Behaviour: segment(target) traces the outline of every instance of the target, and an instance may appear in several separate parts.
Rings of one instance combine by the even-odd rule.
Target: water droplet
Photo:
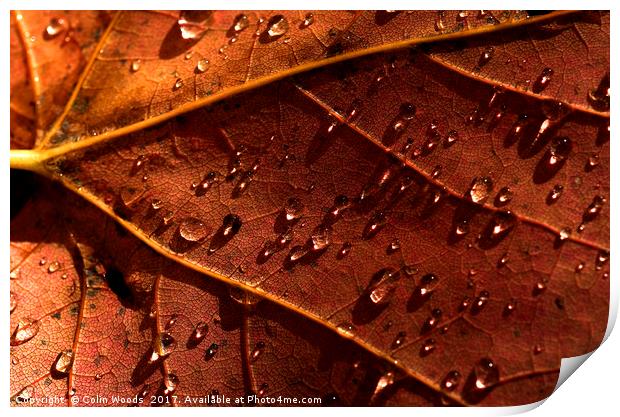
[[[206,351],[205,354],[205,358],[208,359],[214,357],[217,352],[219,348],[219,347],[216,343],[212,343]]]
[[[482,391],[491,388],[499,382],[499,371],[495,363],[491,359],[487,358],[483,358],[475,365],[474,370],[474,378],[475,376],[474,389]]]
[[[603,207],[606,202],[606,198],[600,195],[596,195],[591,203],[587,208],[584,214],[584,220],[590,221],[599,215]]]
[[[473,181],[469,190],[468,194],[470,198],[474,203],[483,204],[493,189],[493,184],[492,180],[488,177],[476,177]]]
[[[165,327],[166,330],[169,330],[176,322],[178,318],[178,316],[177,314],[173,314],[166,323],[164,327]]]
[[[423,324],[421,329],[422,333],[427,333],[434,329],[438,324],[441,317],[443,313],[441,309],[436,308],[436,309],[432,309],[431,316],[426,319]]]
[[[17,306],[17,302],[18,302],[16,293],[14,291],[10,291],[10,313],[13,313]]]
[[[261,397],[265,395],[269,388],[269,385],[266,383],[261,383],[257,392],[257,396]]]
[[[442,32],[445,30],[444,15],[445,11],[439,11],[438,10],[437,15],[435,22],[435,30],[438,32]]]
[[[130,66],[131,73],[132,72],[136,72],[140,69],[141,65],[141,60],[139,59],[135,59],[137,60],[133,60]]]
[[[139,189],[131,187],[122,187],[119,194],[122,203],[124,207],[129,208],[138,202],[143,193],[143,191]]]
[[[156,335],[153,340],[152,345],[152,351],[148,362],[152,363],[165,358],[171,354],[176,347],[176,341],[169,333],[165,332],[161,332]]]
[[[212,12],[204,10],[202,11],[181,11],[180,15],[177,21],[181,34],[182,38],[188,40],[193,40],[199,38],[206,33],[207,29],[204,23],[211,13]]]
[[[391,386],[394,382],[395,377],[393,372],[387,372],[381,376],[378,381],[376,386],[372,397],[373,399],[380,395],[383,391],[384,392],[387,387]],[[371,401],[372,403],[372,398]]]
[[[514,311],[516,307],[516,300],[512,299],[505,305],[503,313],[504,317],[505,316],[511,315]]]
[[[445,142],[447,146],[451,146],[453,144],[459,139],[459,135],[457,131],[455,130],[450,130],[447,135],[445,141]]]
[[[496,200],[499,205],[504,205],[510,202],[513,198],[514,194],[510,188],[506,186],[499,190],[499,191],[497,195]]]
[[[404,102],[400,107],[400,111],[399,113],[401,118],[405,120],[411,120],[414,118],[417,111],[416,106],[409,102]]]
[[[289,30],[289,25],[287,21],[283,15],[278,14],[269,19],[267,26],[268,26],[267,34],[272,38],[277,38],[285,34]]]
[[[492,58],[495,52],[495,51],[494,47],[490,46],[488,46],[483,52],[479,58],[478,62],[478,66],[481,67],[487,64]]]
[[[48,24],[45,29],[44,37],[47,39],[51,39],[59,35],[65,31],[68,27],[68,22],[63,18],[52,18]]]
[[[429,338],[424,341],[421,348],[420,353],[423,356],[429,355],[431,353],[436,349],[436,342],[433,338]]]
[[[261,341],[260,341],[256,343],[256,344],[250,355],[250,359],[253,361],[257,360],[259,357],[264,351],[265,347],[265,343]]]
[[[543,349],[541,345],[537,344],[532,349],[534,354],[537,355],[542,353],[543,351]]]
[[[580,261],[575,268],[575,272],[578,273],[580,273],[585,268],[585,264],[586,265],[584,261]]]
[[[543,70],[533,86],[533,90],[535,93],[539,93],[546,89],[550,83],[554,72],[552,68],[547,67],[543,69]]]
[[[454,231],[455,235],[460,237],[465,235],[469,233],[470,229],[469,223],[468,220],[464,219],[457,223],[456,223]]]
[[[437,286],[439,280],[437,276],[433,274],[425,274],[421,279],[419,285],[415,289],[413,295],[416,298],[424,300],[428,298]]]
[[[442,166],[440,165],[436,165],[433,170],[431,174],[431,178],[434,179],[438,178],[441,174]]]
[[[321,251],[327,248],[331,243],[331,227],[324,225],[319,225],[314,231],[311,237],[312,243],[312,251]]]
[[[244,290],[238,287],[232,287],[232,285],[229,289],[229,294],[230,298],[239,304],[245,306],[254,306],[260,301],[260,297],[253,293]]]
[[[207,237],[209,233],[209,229],[201,220],[191,217],[189,217],[182,220],[179,225],[179,233],[182,238],[189,242],[197,242],[202,240]]]
[[[305,256],[308,252],[304,247],[297,245],[299,246],[294,246],[291,250],[288,256],[288,260],[293,263],[299,260]]]
[[[564,241],[570,237],[571,233],[571,229],[566,227],[564,228],[562,228],[559,233],[559,237],[560,241]]]
[[[508,253],[504,253],[500,259],[498,261],[498,266],[500,267],[504,266],[508,263],[509,257]]]
[[[473,304],[472,307],[472,312],[477,313],[481,311],[486,305],[487,304],[489,299],[489,295],[488,291],[484,290],[479,293],[479,294],[475,299]]]
[[[179,379],[177,375],[173,373],[169,373],[165,375],[164,382],[165,389],[164,393],[165,395],[169,395],[175,392],[176,389],[179,382]]]
[[[553,203],[559,199],[562,194],[564,188],[562,185],[556,184],[549,193],[547,197],[547,203],[549,204]]]
[[[182,79],[181,78],[177,78],[173,87],[173,90],[177,90],[183,87],[184,83]]]
[[[305,209],[304,205],[299,198],[292,197],[287,200],[284,208],[286,220],[290,222],[291,221],[299,219],[302,215]]]
[[[206,72],[209,66],[209,61],[206,59],[201,59],[197,62],[196,67],[196,72],[198,73],[202,73]]]
[[[396,336],[393,342],[392,343],[392,349],[396,349],[401,346],[402,346],[406,339],[406,332],[402,331],[400,331]]]
[[[242,225],[242,219],[237,215],[233,214],[229,214],[224,217],[223,222],[223,229],[222,234],[226,237],[235,235],[240,229]]]
[[[400,241],[397,239],[394,240],[389,243],[389,244],[387,249],[388,253],[393,253],[399,250],[400,248]]]
[[[588,98],[592,106],[596,109],[600,111],[608,111],[610,107],[610,76],[607,72],[599,84],[598,88],[593,89],[588,92]]]
[[[570,153],[572,148],[572,144],[571,140],[567,137],[558,137],[553,140],[549,149],[548,155],[548,159],[547,163],[553,167],[566,159]]]
[[[352,246],[350,242],[344,242],[340,249],[338,253],[338,259],[342,259],[349,255],[352,249]]]
[[[313,13],[307,13],[304,18],[303,22],[302,23],[302,27],[308,27],[314,23],[314,17]]]
[[[339,195],[335,197],[333,206],[331,207],[329,212],[333,220],[334,221],[341,217],[343,211],[349,207],[349,198],[345,195]]]
[[[595,269],[597,270],[601,270],[608,261],[610,256],[610,252],[606,250],[602,250],[598,252],[595,263]]]
[[[364,230],[362,234],[362,239],[370,239],[376,235],[386,225],[387,219],[385,213],[381,212],[377,212],[371,217]]]
[[[517,220],[515,216],[512,212],[508,211],[501,211],[495,213],[490,224],[491,238],[496,238],[505,236],[515,225]]]
[[[243,14],[239,14],[234,19],[232,28],[237,33],[242,31],[248,27],[250,23],[248,18],[247,15]]]
[[[389,301],[395,289],[395,283],[400,277],[400,272],[390,267],[381,270],[374,274],[368,286],[365,291],[370,301],[374,305],[384,305]]]
[[[173,222],[174,216],[174,212],[170,211],[172,210],[168,210],[163,214],[162,218],[162,222],[164,226],[168,226],[169,225]]]
[[[202,342],[208,333],[209,328],[207,323],[201,321],[201,322],[197,323],[192,332],[190,339],[190,344],[195,346]]]
[[[459,372],[455,370],[453,370],[449,372],[448,373],[442,382],[442,388],[447,391],[454,391],[458,386],[460,382],[461,376]]]
[[[96,373],[94,376],[95,381],[100,381],[103,377],[104,376],[100,373]]]
[[[70,348],[69,350],[65,350],[59,353],[55,360],[54,365],[53,363],[53,368],[56,372],[64,375],[68,374],[73,364],[74,358],[74,353]]]
[[[57,271],[61,268],[61,265],[58,261],[54,261],[49,264],[48,269],[47,268],[48,273],[53,273]]]
[[[19,321],[14,330],[11,336],[10,341],[10,346],[15,346],[20,345],[30,340],[38,334],[40,327],[39,321],[26,318]]]
[[[539,281],[535,284],[533,292],[534,292],[534,295],[539,295],[543,293],[546,289],[547,288],[546,283],[542,280],[540,281]]]

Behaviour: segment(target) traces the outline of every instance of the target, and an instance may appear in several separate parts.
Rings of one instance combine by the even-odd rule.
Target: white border
[[[195,1],[179,0],[172,2],[160,0],[139,1],[129,0],[88,1],[78,0],[40,0],[18,1],[7,0],[0,2],[0,26],[4,35],[4,52],[1,59],[3,81],[0,87],[3,96],[2,107],[5,150],[8,149],[9,127],[9,62],[9,9],[168,9],[172,7],[186,9],[200,8],[223,9],[321,9],[333,10],[376,9],[491,9],[500,7],[507,9],[537,9],[552,6],[557,9],[611,9],[611,67],[617,68],[618,56],[614,48],[617,44],[617,2],[592,0],[586,2],[574,0],[548,3],[539,0],[517,1],[449,1],[435,0],[431,2],[397,1],[342,0],[285,1],[281,0],[255,1],[230,0],[224,1]],[[620,337],[617,332],[610,334],[618,311],[618,280],[615,274],[610,274],[611,294],[610,318],[605,343],[593,353],[570,360],[561,373],[569,375],[577,369],[577,374],[559,388],[546,401],[522,407],[504,408],[474,408],[470,409],[452,408],[391,408],[385,411],[391,415],[440,416],[451,415],[468,416],[507,415],[533,410],[530,416],[583,415],[610,415],[612,410],[617,410],[618,382],[620,375]],[[9,403],[9,345],[5,339],[0,348],[0,356],[5,364],[0,386],[5,395],[0,401],[8,413],[18,415],[81,415],[86,410],[71,408],[10,408]],[[248,409],[231,407],[203,409],[177,408],[173,414],[203,416],[206,412],[210,414],[232,416],[250,413],[259,416],[288,415],[293,412],[300,415],[312,415],[318,411],[310,407],[293,410],[284,408],[256,408]],[[618,227],[617,208],[619,148],[612,136],[611,141],[611,246],[612,250],[611,271],[616,271],[620,264],[619,258],[613,256],[618,240]],[[1,266],[5,273],[0,281],[0,291],[3,295],[3,304],[9,304],[9,211],[5,204],[0,221],[2,237],[7,246],[0,253]],[[3,152],[1,161],[3,168],[1,172],[0,192],[4,202],[9,194],[9,161],[8,152]],[[337,415],[344,411],[353,415],[375,415],[381,409],[373,408],[321,409],[320,414]],[[159,415],[170,415],[171,409],[127,409],[129,413]],[[103,407],[87,409],[87,413],[97,416],[108,415],[110,410]],[[9,335],[8,315],[2,314],[0,319],[2,324],[2,334]],[[612,91],[620,91],[616,76],[611,74]],[[617,121],[612,116],[612,131],[616,133]],[[613,109],[618,105],[617,96],[612,95]],[[595,356],[584,365],[578,368],[590,355]]]

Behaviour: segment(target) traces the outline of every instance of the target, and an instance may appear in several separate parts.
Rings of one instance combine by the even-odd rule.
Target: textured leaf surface
[[[123,365],[107,365],[114,378],[93,380],[92,357],[110,344],[88,339],[88,331],[75,333],[85,346],[75,360],[75,377],[68,376],[69,388],[87,373],[86,392],[139,392],[144,384],[151,390],[162,389],[162,378],[171,372],[179,377],[178,392],[204,396],[213,389],[233,395],[263,392],[338,398],[343,404],[457,404],[516,405],[544,399],[554,388],[561,358],[584,354],[598,346],[606,327],[609,296],[609,113],[589,103],[586,81],[601,99],[600,79],[608,70],[609,37],[591,35],[591,59],[577,80],[556,69],[548,87],[533,95],[493,62],[515,54],[522,42],[532,47],[524,53],[533,60],[553,44],[570,63],[577,56],[566,33],[608,33],[608,17],[575,14],[499,36],[490,33],[451,50],[444,44],[359,58],[292,76],[181,115],[168,113],[184,106],[166,97],[168,121],[148,127],[132,116],[116,127],[128,125],[130,129],[63,145],[38,154],[53,177],[94,204],[140,239],[119,235],[112,225],[75,202],[62,216],[78,230],[69,239],[60,223],[48,223],[44,230],[59,228],[55,246],[34,247],[41,238],[13,238],[12,266],[39,268],[32,281],[45,272],[36,251],[68,251],[85,260],[88,247],[117,269],[126,292],[140,305],[123,305],[123,295],[103,289],[92,327],[117,343],[131,339]],[[179,318],[169,332],[178,344],[157,370],[144,366],[154,341],[174,314]],[[194,349],[183,345],[200,319],[210,323],[210,335]],[[249,292],[246,297],[268,299],[251,308],[231,300],[239,286]],[[12,379],[12,395],[44,375],[36,372]],[[471,73],[470,62],[491,44],[496,48],[481,69]],[[259,340],[265,343],[265,357],[249,366],[247,356]],[[11,230],[26,230],[34,215],[26,210]],[[121,78],[147,76],[142,58],[139,71],[114,70]],[[232,79],[221,85],[223,96],[233,87],[248,80]],[[431,15],[399,13],[395,18],[428,20]],[[124,327],[109,329],[122,305]],[[211,340],[221,346],[215,357],[205,360]],[[96,118],[106,114],[93,105],[82,116]],[[538,45],[539,31],[560,25]],[[264,48],[293,44],[281,37]],[[368,13],[357,18],[368,31]],[[111,65],[99,56],[92,67]],[[38,209],[44,222],[53,209]],[[255,71],[245,60],[235,68]],[[67,322],[62,328],[80,328],[80,324]],[[166,14],[146,14],[154,18],[171,18]],[[240,37],[228,50],[243,45]],[[230,26],[233,14],[220,23]],[[213,13],[214,29],[221,15]],[[65,334],[57,343],[71,343]]]

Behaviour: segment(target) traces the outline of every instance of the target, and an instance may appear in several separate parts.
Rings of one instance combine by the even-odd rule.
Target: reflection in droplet
[[[285,34],[289,30],[289,25],[286,19],[283,15],[278,14],[269,19],[267,26],[267,34],[272,38],[277,38]]]
[[[249,20],[246,14],[240,14],[235,17],[235,18],[233,22],[232,29],[236,32],[240,32],[249,27]]]
[[[11,336],[10,341],[10,346],[15,346],[20,345],[30,340],[38,334],[40,327],[39,321],[30,319],[28,318],[24,318],[18,322]]]
[[[313,13],[307,13],[304,18],[304,19],[302,23],[302,27],[307,27],[313,24],[314,22],[314,17]]]
[[[559,237],[560,241],[564,241],[570,237],[571,233],[571,229],[567,227],[563,228],[562,228],[559,233]]]
[[[284,208],[286,220],[288,221],[292,221],[300,218],[304,211],[305,207],[299,198],[292,197],[287,200]]]
[[[493,188],[493,181],[488,177],[476,177],[473,181],[468,192],[469,199],[475,203],[482,204],[487,199]]]
[[[56,372],[64,375],[68,374],[73,364],[74,358],[74,353],[70,348],[69,350],[65,350],[59,353],[53,365],[53,367]]]
[[[44,36],[47,40],[55,37],[59,35],[67,29],[68,25],[67,21],[64,18],[60,17],[58,18],[52,18],[49,23],[46,27]]]
[[[606,250],[600,250],[597,255],[595,262],[595,269],[597,270],[601,270],[608,261],[610,256],[610,252]]]
[[[174,393],[179,383],[179,379],[177,375],[173,373],[167,373],[164,379],[164,383],[165,389],[164,394],[167,395]]]
[[[201,11],[181,11],[177,23],[181,33],[182,39],[191,40],[197,39],[204,35],[208,29],[205,25],[205,22],[212,12],[203,10]]]
[[[362,235],[363,239],[369,239],[375,236],[386,224],[387,219],[385,213],[381,212],[377,212],[371,217],[369,221],[366,225]]]
[[[506,204],[511,201],[514,195],[513,191],[510,188],[506,186],[499,190],[499,191],[497,195],[497,202],[501,205]]]
[[[550,83],[554,72],[552,68],[548,67],[544,68],[534,85],[534,92],[539,93],[546,89]]]
[[[478,62],[478,66],[481,67],[487,64],[492,58],[495,52],[495,51],[494,47],[490,46],[488,46],[483,52],[479,58]]]
[[[135,59],[137,60],[133,60],[130,67],[131,71],[132,72],[136,72],[140,69],[141,65],[141,60],[139,59]]]
[[[205,352],[205,359],[209,359],[215,356],[219,348],[219,347],[216,343],[212,343],[209,347]]]
[[[556,184],[551,190],[548,195],[547,200],[548,203],[552,203],[558,200],[562,194],[564,188],[562,185]]]
[[[223,229],[222,234],[226,237],[235,235],[240,229],[242,225],[242,219],[237,215],[233,214],[229,214],[224,217],[222,227],[223,225]]]
[[[455,370],[453,370],[449,372],[448,373],[442,382],[442,388],[447,391],[453,391],[458,387],[461,377],[460,373]]]
[[[209,230],[205,224],[201,220],[191,217],[189,217],[182,220],[179,224],[179,235],[184,239],[189,242],[197,242],[202,240],[208,236]]]
[[[265,343],[262,341],[258,341],[255,346],[250,355],[250,359],[255,362],[264,351],[265,349]]]
[[[206,59],[201,59],[197,62],[196,67],[196,72],[201,73],[202,73],[206,72],[209,66],[209,61]]]
[[[54,261],[50,263],[47,270],[48,270],[48,273],[53,273],[57,271],[61,268],[61,266],[60,262],[56,261]]]
[[[204,339],[208,332],[209,328],[207,323],[201,321],[201,322],[197,323],[193,330],[191,335],[190,337],[190,341],[193,346],[197,345],[204,340]]]
[[[433,338],[429,338],[424,341],[422,345],[420,353],[423,356],[429,355],[431,353],[436,349],[436,343],[434,339]]]

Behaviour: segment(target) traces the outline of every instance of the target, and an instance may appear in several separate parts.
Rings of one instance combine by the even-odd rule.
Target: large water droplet
[[[314,231],[311,237],[312,243],[312,251],[321,251],[326,249],[331,243],[331,227],[324,225],[319,225]]]
[[[474,203],[483,204],[493,189],[493,184],[492,180],[488,177],[476,177],[473,181],[468,192],[468,196]]]
[[[499,190],[499,191],[496,197],[496,201],[497,205],[504,205],[509,203],[512,199],[514,195],[513,191],[508,187],[506,186]]]
[[[176,341],[169,333],[165,332],[161,332],[156,335],[153,340],[152,345],[152,351],[148,362],[152,363],[165,358],[171,354],[176,347]]]
[[[202,73],[206,72],[209,66],[209,62],[208,60],[203,58],[203,59],[198,60],[195,71],[198,73]]]
[[[289,25],[286,19],[283,15],[278,14],[274,16],[268,21],[267,25],[268,29],[267,28],[267,33],[270,37],[274,39],[280,37],[286,33],[289,29]]]
[[[11,336],[10,341],[10,346],[15,346],[20,345],[30,340],[38,334],[40,327],[39,321],[26,318],[19,321],[14,330]]]
[[[201,220],[191,217],[189,217],[182,220],[179,225],[179,233],[182,238],[189,242],[197,242],[202,240],[207,237],[209,233],[209,229]]]
[[[54,371],[60,374],[64,375],[68,374],[73,364],[74,358],[74,353],[70,348],[69,350],[65,350],[59,353],[53,365]]]
[[[206,19],[210,16],[211,12],[204,10],[202,11],[181,11],[181,12],[177,21],[181,34],[182,38],[188,40],[194,40],[199,38],[205,34],[208,29],[205,24]]]
[[[366,292],[370,301],[373,305],[382,305],[388,303],[395,289],[395,283],[400,277],[400,272],[392,268],[388,267],[381,270],[374,274],[366,290]]]

